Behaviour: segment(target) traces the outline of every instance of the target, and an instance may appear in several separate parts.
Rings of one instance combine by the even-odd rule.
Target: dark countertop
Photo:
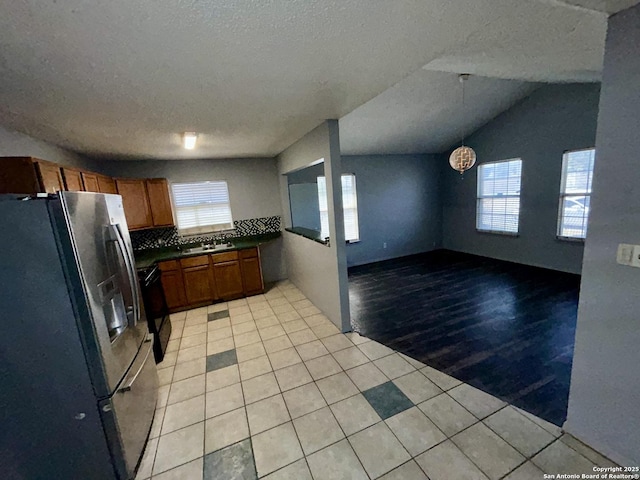
[[[292,233],[299,235],[311,240],[315,241],[324,245],[328,244],[327,240],[321,237],[321,232],[314,230],[302,227],[293,227],[289,228],[285,228],[286,231]]]
[[[186,244],[179,247],[168,247],[134,252],[136,270],[137,269],[147,268],[157,262],[167,260],[171,260],[195,256],[212,254],[231,251],[253,248],[265,243],[272,241],[280,237],[281,232],[251,236],[229,239],[234,246],[228,247],[219,247],[214,250],[210,250],[195,252],[185,252],[186,249],[199,246],[199,244],[189,245]]]

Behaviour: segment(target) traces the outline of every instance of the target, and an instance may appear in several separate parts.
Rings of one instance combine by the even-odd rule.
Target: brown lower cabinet
[[[193,305],[203,303],[212,302],[216,297],[216,291],[211,268],[209,255],[202,255],[202,256],[186,258],[180,260],[186,300],[188,305]]]
[[[161,271],[161,280],[168,308],[172,311],[178,310],[186,307],[187,303],[182,273],[178,260],[171,260],[169,261],[159,262],[158,265]]]
[[[212,303],[217,300],[227,300],[260,293],[264,291],[258,248],[251,248],[243,250],[164,261],[157,263],[162,273],[161,279],[168,307],[172,311],[176,311]]]
[[[242,250],[239,252],[243,282],[244,295],[248,296],[262,293],[264,290],[264,286],[259,253],[259,249],[255,248]]]

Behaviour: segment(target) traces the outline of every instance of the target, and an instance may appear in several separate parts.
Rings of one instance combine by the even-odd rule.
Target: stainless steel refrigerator
[[[158,380],[152,350],[152,337],[148,334],[136,276],[130,240],[120,196],[82,192],[64,192],[43,197],[0,196],[0,477],[7,479],[118,479],[133,478],[149,433],[156,404]]]

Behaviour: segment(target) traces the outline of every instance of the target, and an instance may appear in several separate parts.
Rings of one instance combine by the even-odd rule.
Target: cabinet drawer
[[[180,265],[184,268],[200,266],[205,266],[209,264],[209,255],[202,255],[196,257],[184,258],[180,260]]]
[[[258,253],[257,248],[251,248],[247,249],[241,250],[239,252],[240,258],[244,259],[246,258],[250,258],[257,257]]]
[[[159,262],[158,265],[159,269],[163,272],[165,271],[169,271],[178,270],[179,268],[179,264],[177,260],[169,260],[167,261]]]
[[[236,260],[238,260],[238,251],[230,251],[232,252],[228,252],[211,255],[214,263],[218,263]]]

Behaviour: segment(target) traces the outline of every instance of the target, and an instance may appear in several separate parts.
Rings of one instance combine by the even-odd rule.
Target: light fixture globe
[[[449,160],[450,166],[461,174],[465,171],[473,167],[476,161],[476,155],[475,151],[471,148],[467,146],[461,146],[454,150],[451,154]]]

